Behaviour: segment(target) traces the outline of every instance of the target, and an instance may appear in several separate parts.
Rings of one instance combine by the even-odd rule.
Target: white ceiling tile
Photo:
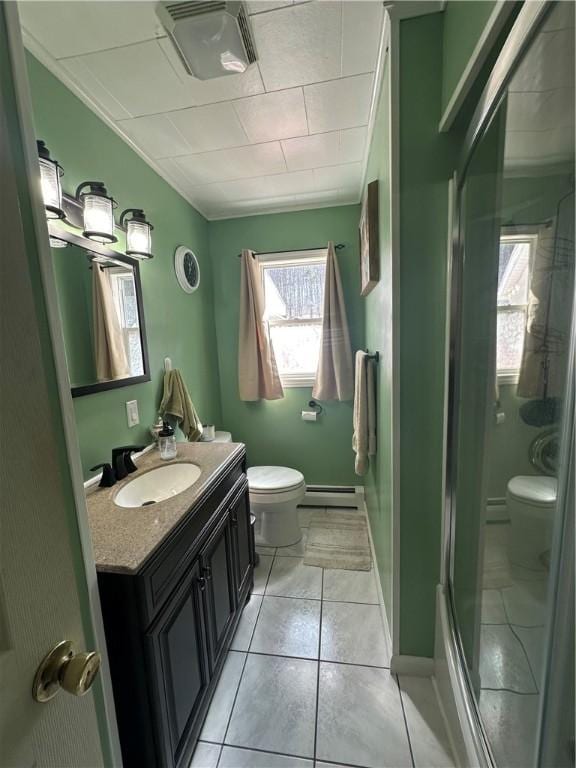
[[[367,74],[306,86],[304,92],[310,133],[319,133],[365,125],[368,123],[372,88],[373,74]]]
[[[259,66],[267,91],[278,90],[339,77],[341,73],[341,4],[326,0],[322,2],[294,5],[279,12],[259,14],[251,18],[259,57]]]
[[[243,129],[231,103],[218,103],[210,105],[172,112],[168,115],[168,119],[178,130],[191,147],[191,152],[205,152],[213,150],[246,145],[249,141]]]
[[[280,196],[293,195],[306,192],[316,192],[313,171],[309,170],[289,173],[285,173],[268,177],[268,184],[270,196]]]
[[[59,1],[45,2],[28,1],[19,3],[19,12],[22,25],[55,58],[71,57],[83,54],[127,45],[152,39],[165,33],[155,13],[155,2],[146,2],[93,0],[84,0],[80,2]]]
[[[251,142],[263,142],[308,134],[308,128],[302,88],[296,88],[251,97],[234,102],[234,108]]]
[[[131,116],[135,116],[158,113],[190,106],[191,99],[164,55],[157,41],[152,41],[83,56],[79,60],[113,97],[120,102]],[[74,68],[69,59],[62,63],[73,72]]]
[[[115,121],[133,116],[118,99],[113,96],[105,86],[92,72],[84,61],[83,57],[67,59],[61,63],[71,81],[74,83],[78,91],[89,96],[91,102],[95,104]]]
[[[164,115],[154,115],[118,121],[117,125],[146,153],[154,159],[190,154],[195,150],[185,139],[173,123]]]
[[[180,169],[191,185],[199,185],[228,180],[241,179],[284,172],[286,168],[283,154],[279,143],[277,142],[193,155],[178,158],[173,161]]]
[[[245,73],[230,75],[203,81],[192,76],[187,73],[174,47],[169,39],[165,38],[158,43],[176,75],[184,87],[189,99],[189,104],[200,105],[214,103],[264,93],[264,85],[257,64],[251,65]]]
[[[251,15],[278,9],[288,6],[292,4],[292,0],[249,0],[247,4],[249,13]]]
[[[288,168],[293,171],[304,169],[310,169],[325,166],[330,166],[362,160],[365,148],[366,128],[357,128],[343,131],[338,131],[284,140],[282,144]]]
[[[378,2],[368,2],[364,0],[355,2],[343,2],[342,33],[342,75],[346,76],[359,74],[374,71],[376,67],[378,50],[383,20],[383,4]]]
[[[359,190],[362,177],[362,167],[361,163],[353,163],[339,166],[320,168],[314,170],[315,183],[317,190],[345,189],[349,191],[354,191]]]

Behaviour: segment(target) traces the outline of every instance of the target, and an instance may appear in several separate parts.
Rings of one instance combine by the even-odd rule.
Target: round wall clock
[[[194,292],[199,287],[200,281],[200,268],[196,257],[192,250],[185,246],[180,246],[176,249],[174,259],[176,276],[180,286],[185,292],[190,293]]]

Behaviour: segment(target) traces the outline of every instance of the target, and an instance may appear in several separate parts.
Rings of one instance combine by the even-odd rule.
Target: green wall
[[[45,140],[52,154],[64,167],[63,188],[72,194],[79,183],[87,179],[102,179],[119,204],[119,211],[128,207],[142,207],[155,227],[153,235],[154,260],[141,265],[141,274],[151,373],[150,382],[77,398],[74,403],[83,467],[87,476],[89,466],[109,459],[110,449],[114,446],[135,442],[149,442],[148,426],[154,421],[160,398],[164,356],[171,356],[174,366],[181,369],[201,419],[220,423],[221,417],[217,373],[216,346],[213,313],[213,291],[208,239],[208,222],[130,149],[131,148],[29,54],[28,65],[37,137]],[[178,287],[173,268],[173,255],[176,247],[182,244],[192,247],[198,257],[202,272],[201,286],[193,295],[186,294]],[[140,412],[140,425],[129,430],[126,419],[125,401],[137,398]]]
[[[324,411],[318,422],[302,422],[300,414],[311,398],[311,387],[285,389],[285,399],[276,401],[244,402],[239,400],[237,371],[240,262],[237,255],[243,247],[263,251],[299,249],[326,244],[329,239],[346,244],[346,248],[337,254],[345,295],[353,349],[364,346],[362,303],[359,295],[358,234],[359,205],[258,216],[210,222],[210,250],[215,276],[215,290],[214,294],[222,409],[222,427],[232,432],[234,439],[246,442],[249,464],[284,464],[301,470],[310,484],[358,484],[362,481],[354,473],[354,455],[352,451],[352,402],[323,402]]]
[[[443,14],[432,14],[400,22],[400,260],[400,528],[400,652],[407,655],[433,656],[435,616],[435,589],[439,579],[442,502],[442,472],[445,317],[447,252],[448,182],[455,164],[458,143],[451,134],[439,134],[437,129],[440,117],[442,85],[442,48]]]
[[[365,480],[365,496],[370,522],[381,583],[388,619],[392,621],[392,512],[393,508],[392,485],[392,370],[393,366],[392,351],[393,300],[392,289],[392,254],[390,236],[390,136],[389,125],[390,71],[387,57],[383,75],[368,163],[367,181],[379,180],[379,236],[380,280],[364,301],[367,348],[380,352],[380,363],[377,367],[377,454],[371,461]]]
[[[495,0],[449,0],[444,11],[444,34],[443,57],[441,111],[444,112],[466,67],[474,49],[495,6]]]

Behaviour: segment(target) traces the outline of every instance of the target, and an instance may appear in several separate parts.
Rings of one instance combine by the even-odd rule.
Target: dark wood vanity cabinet
[[[186,516],[137,574],[99,572],[98,577],[123,758],[125,768],[151,766],[179,767],[188,765],[238,620],[253,586],[254,545],[252,540],[246,475],[243,457],[220,477],[217,483]]]

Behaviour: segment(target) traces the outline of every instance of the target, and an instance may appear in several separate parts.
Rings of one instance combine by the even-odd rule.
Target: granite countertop
[[[94,557],[97,570],[132,574],[138,572],[148,558],[159,546],[221,473],[240,456],[245,446],[240,443],[178,443],[178,455],[173,461],[162,461],[156,448],[136,459],[138,470],[110,488],[95,487],[88,489],[86,498]],[[117,506],[113,499],[121,488],[135,478],[154,468],[181,462],[192,462],[200,468],[201,474],[197,481],[180,494],[149,506],[130,508]]]

